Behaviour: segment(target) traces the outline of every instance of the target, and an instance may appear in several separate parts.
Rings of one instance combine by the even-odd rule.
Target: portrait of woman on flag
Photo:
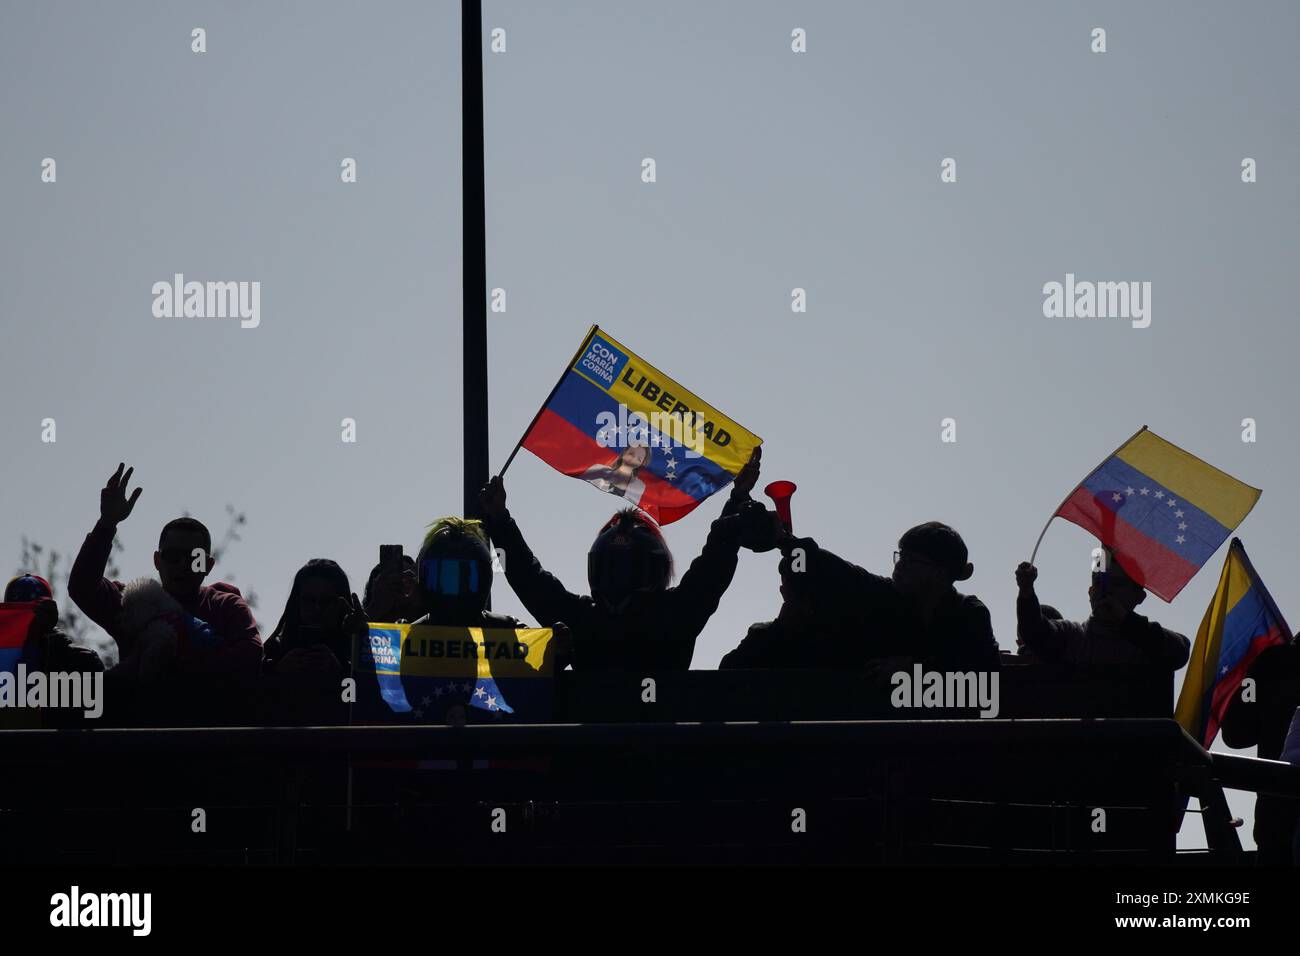
[[[630,445],[622,450],[610,464],[593,466],[582,473],[581,477],[602,491],[625,497],[632,505],[638,505],[645,489],[644,483],[637,476],[638,472],[649,463],[652,453],[650,447],[643,445]]]

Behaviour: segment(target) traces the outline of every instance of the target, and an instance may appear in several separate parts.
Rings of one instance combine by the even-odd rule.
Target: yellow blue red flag
[[[34,609],[37,602],[24,602],[20,603],[0,603],[0,671],[14,673],[22,652],[35,616]]]
[[[593,325],[554,391],[527,431],[521,445],[564,474],[587,481],[598,489],[624,498],[663,525],[681,518],[733,480],[762,440],[726,416]]]
[[[1114,551],[1117,560],[1133,580],[1166,601],[1172,601],[1191,578],[1207,562],[1251,510],[1262,493],[1143,428],[1085,478],[1055,514],[1088,530]]]
[[[1216,735],[1228,706],[1255,658],[1264,648],[1291,641],[1291,631],[1249,560],[1239,539],[1234,538],[1230,546],[1218,586],[1199,628],[1174,715],[1181,726],[1208,750]]]
[[[368,637],[358,656],[357,675],[374,675],[373,694],[359,693],[353,721],[404,719],[420,723],[444,723],[455,706],[470,707],[498,716],[515,715],[516,719],[535,722],[549,719],[552,707],[554,662],[551,650],[552,629],[469,628],[379,623],[370,623]]]

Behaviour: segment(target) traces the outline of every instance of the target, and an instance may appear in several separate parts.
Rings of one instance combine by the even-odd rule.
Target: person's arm
[[[761,445],[753,451],[751,458],[738,474],[720,515],[712,524],[701,553],[694,559],[676,587],[672,589],[673,615],[681,626],[675,630],[689,649],[683,646],[682,651],[688,667],[696,639],[716,609],[734,577],[745,520],[741,513],[747,507],[763,511],[762,506],[752,502],[751,492],[759,476],[761,467]]]
[[[143,489],[138,487],[128,499],[125,492],[133,472],[121,463],[100,493],[100,518],[87,536],[70,570],[67,587],[69,596],[87,616],[117,641],[124,657],[128,648],[122,648],[116,625],[122,601],[120,585],[103,577],[112,549],[113,541],[118,524],[129,516]]]
[[[1037,576],[1037,568],[1025,561],[1016,569],[1016,579],[1019,590],[1017,600],[1017,635],[1023,645],[1043,661],[1059,661],[1063,654],[1065,641],[1064,634],[1043,616],[1041,607],[1033,586]]]
[[[784,537],[780,544],[782,552],[781,575],[801,598],[814,607],[835,612],[850,606],[875,607],[888,602],[892,597],[890,580],[853,564],[829,551],[821,548],[813,538]]]
[[[71,568],[67,584],[68,595],[85,615],[116,638],[115,630],[116,618],[121,606],[121,590],[112,582],[103,577],[111,551],[116,528],[100,519],[86,537]]]
[[[732,582],[738,562],[740,530],[738,515],[719,516],[713,523],[701,553],[694,559],[672,592],[675,618],[680,622],[679,634],[689,635],[692,648],[695,640],[719,605],[722,597]]]
[[[573,627],[582,619],[583,598],[568,591],[556,577],[543,569],[506,507],[506,493],[500,476],[495,476],[480,493],[487,529],[492,542],[503,550],[506,578],[520,600],[541,627],[550,627],[560,620]]]

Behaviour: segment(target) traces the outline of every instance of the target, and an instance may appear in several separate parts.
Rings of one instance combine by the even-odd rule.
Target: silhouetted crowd
[[[739,475],[703,546],[674,586],[675,560],[657,524],[637,508],[618,511],[600,528],[589,550],[587,593],[574,592],[544,568],[509,509],[503,480],[496,476],[480,491],[481,521],[448,515],[432,523],[415,558],[386,546],[358,596],[342,566],[330,559],[311,559],[296,572],[283,612],[265,640],[240,590],[225,582],[205,583],[213,564],[211,533],[194,517],[177,518],[164,524],[153,559],[157,577],[121,582],[104,577],[117,528],[131,513],[142,489],[128,493],[133,470],[120,464],[101,491],[99,518],[81,546],[67,581],[69,599],[116,641],[120,659],[107,675],[118,698],[184,684],[174,677],[277,681],[287,694],[307,692],[332,700],[372,622],[487,628],[553,627],[557,668],[651,673],[689,669],[697,640],[733,579],[741,550],[779,551],[780,610],[774,620],[756,623],[721,661],[720,669],[851,669],[888,675],[920,664],[927,672],[997,671],[1003,664],[988,609],[978,598],[956,589],[974,573],[965,542],[952,527],[927,521],[902,533],[889,575],[873,573],[789,531],[777,514],[751,497],[761,466],[758,451]],[[1092,573],[1087,621],[1066,621],[1035,594],[1036,569],[1026,562],[1016,569],[1018,656],[1081,675],[1172,674],[1188,661],[1190,641],[1136,612],[1147,593],[1113,560]],[[1223,726],[1225,740],[1233,746],[1259,745],[1261,757],[1278,757],[1300,698],[1300,653],[1288,645],[1260,656],[1257,677],[1287,689],[1259,696],[1269,704],[1233,708]],[[4,600],[39,602],[23,658],[29,669],[65,672],[104,670],[95,651],[75,645],[61,630],[49,583],[29,572],[9,581]],[[1259,839],[1280,854],[1297,827],[1294,801],[1261,801]],[[534,624],[487,610],[494,579],[494,546],[502,553],[505,577]]]
[[[225,582],[205,583],[213,564],[211,532],[197,519],[182,516],[163,525],[154,559],[157,577],[124,582],[104,578],[118,524],[129,517],[142,489],[128,493],[133,470],[120,465],[101,491],[100,517],[87,536],[68,575],[68,594],[82,612],[115,640],[120,652],[115,674],[145,683],[174,674],[342,673],[350,669],[354,640],[372,622],[507,628],[533,626],[488,610],[497,547],[508,582],[537,625],[558,630],[560,668],[659,671],[689,669],[697,640],[733,579],[740,550],[779,551],[780,611],[775,620],[756,623],[721,663],[721,668],[905,668],[919,662],[929,672],[998,670],[1001,660],[988,609],[977,597],[956,590],[973,572],[965,543],[954,528],[930,521],[902,534],[889,576],[865,570],[785,528],[776,514],[750,496],[761,467],[759,453],[740,473],[700,552],[674,585],[674,559],[657,523],[636,508],[621,510],[600,528],[588,554],[588,593],[574,593],[543,567],[508,508],[503,480],[496,476],[480,492],[483,521],[447,516],[432,523],[416,558],[387,547],[368,575],[360,598],[338,562],[313,558],[296,572],[283,613],[265,641],[239,589]],[[1023,563],[1016,571],[1019,654],[1099,674],[1146,668],[1173,673],[1187,662],[1190,641],[1136,613],[1146,594],[1114,561],[1093,574],[1089,620],[1071,623],[1037,600],[1034,567]],[[48,670],[102,668],[94,651],[74,645],[60,630],[49,584],[26,573],[10,581],[6,601],[41,601],[27,661]]]

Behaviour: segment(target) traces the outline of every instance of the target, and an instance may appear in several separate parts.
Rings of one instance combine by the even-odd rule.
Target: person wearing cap
[[[765,519],[765,510],[749,497],[759,472],[759,450],[738,474],[721,516],[713,522],[703,550],[673,587],[673,559],[658,525],[647,514],[632,507],[614,514],[600,529],[588,555],[589,596],[574,594],[541,566],[506,507],[506,493],[500,476],[494,477],[479,495],[492,540],[504,549],[506,577],[518,597],[541,626],[566,625],[571,634],[573,668],[585,670],[638,670],[644,672],[689,669],[698,637],[733,579],[745,526],[745,513]]]
[[[828,666],[860,666],[904,670],[916,662],[933,671],[992,671],[1000,669],[999,652],[988,609],[976,596],[959,593],[954,586],[974,574],[963,539],[951,526],[931,521],[907,530],[900,539],[889,578],[869,572],[820,547],[814,539],[783,536],[779,544],[783,555],[780,568],[784,589],[816,609],[818,617],[838,636],[834,653],[828,652]]]
[[[50,673],[96,672],[105,670],[102,660],[94,649],[76,644],[58,626],[59,612],[48,581],[34,574],[26,573],[12,578],[6,586],[3,597],[5,603],[35,603],[34,618],[20,658],[29,670]]]
[[[1084,623],[1048,618],[1033,589],[1038,570],[1026,561],[1015,570],[1019,592],[1017,602],[1017,631],[1020,642],[1040,660],[1061,663],[1079,670],[1106,673],[1143,668],[1175,672],[1187,662],[1191,644],[1187,637],[1166,629],[1135,611],[1145,599],[1146,591],[1129,576],[1108,549],[1103,567],[1094,572],[1088,593],[1092,613]]]

